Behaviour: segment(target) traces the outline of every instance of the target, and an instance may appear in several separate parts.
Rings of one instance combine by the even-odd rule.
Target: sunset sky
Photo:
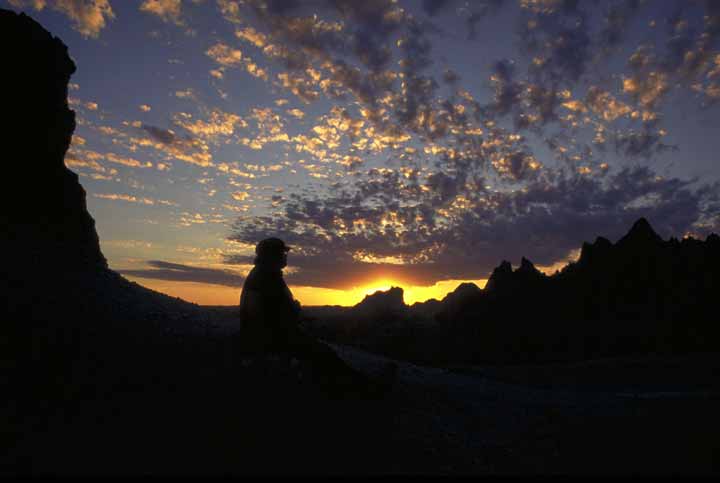
[[[273,235],[292,245],[285,279],[302,304],[357,304],[368,291],[401,285],[408,303],[443,296],[463,280],[482,284],[503,258],[517,265],[523,255],[549,273],[576,257],[581,243],[602,235],[615,242],[639,216],[646,216],[662,237],[703,236],[720,230],[720,0],[575,1],[567,0],[154,0],[0,0],[0,6],[25,12],[63,40],[77,66],[68,98],[78,123],[65,165],[79,174],[109,267],[142,285],[203,304],[237,304],[244,275],[252,266],[254,244]]]

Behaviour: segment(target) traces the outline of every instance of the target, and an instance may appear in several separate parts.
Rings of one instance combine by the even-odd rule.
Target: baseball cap
[[[269,253],[288,252],[291,248],[284,243],[281,239],[277,238],[268,238],[264,239],[257,244],[255,251],[257,255]]]

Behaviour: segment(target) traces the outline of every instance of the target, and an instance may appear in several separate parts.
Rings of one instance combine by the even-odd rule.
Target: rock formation
[[[388,355],[432,364],[504,362],[519,363],[582,359],[643,353],[680,353],[718,350],[720,346],[720,328],[716,298],[720,280],[720,236],[712,234],[704,241],[691,238],[663,240],[645,219],[639,219],[626,234],[614,244],[605,238],[599,236],[594,243],[584,243],[578,260],[549,277],[540,272],[524,257],[516,270],[507,260],[496,267],[483,291],[471,284],[462,285],[442,300],[415,304],[410,308],[385,313],[393,316],[376,317],[378,324],[355,324],[358,330],[344,334],[344,343],[353,343],[353,337],[363,342],[365,349],[383,351]],[[392,304],[388,292],[369,296],[350,313],[362,305],[380,307]],[[402,327],[402,339],[393,345],[387,342],[387,327]],[[435,325],[414,318],[434,318]]]
[[[3,168],[10,174],[6,179],[12,195],[3,208],[3,215],[9,227],[9,242],[14,253],[23,253],[21,257],[9,257],[13,272],[34,276],[41,272],[48,274],[55,270],[95,270],[107,268],[107,264],[101,252],[94,222],[86,208],[85,193],[75,174],[65,167],[64,160],[75,126],[75,113],[69,109],[67,99],[68,82],[76,68],[63,43],[26,15],[0,9],[0,43],[4,46],[3,71],[0,82],[4,96],[1,131],[4,161]]]
[[[402,312],[406,307],[404,300],[404,292],[402,288],[398,287],[392,287],[386,291],[378,291],[365,297],[365,298],[353,308],[359,314],[364,314],[370,316],[374,316],[388,314],[394,314]]]
[[[0,9],[0,43],[3,47],[3,72],[0,76],[0,90],[4,96],[0,127],[0,145],[6,186],[0,220],[7,229],[3,243],[6,255],[5,272],[0,288],[8,301],[9,318],[41,334],[48,330],[109,327],[112,321],[123,324],[150,319],[187,319],[195,306],[144,288],[128,281],[109,269],[100,247],[94,221],[87,209],[85,192],[76,175],[63,162],[75,127],[75,114],[68,106],[68,83],[76,68],[64,44],[27,15]]]

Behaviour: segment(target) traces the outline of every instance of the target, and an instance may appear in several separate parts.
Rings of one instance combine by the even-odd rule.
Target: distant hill
[[[720,350],[720,324],[716,298],[720,284],[720,236],[711,233],[704,241],[691,238],[663,240],[642,217],[634,223],[629,232],[614,244],[603,237],[582,245],[580,258],[549,277],[542,273],[525,257],[517,269],[504,260],[495,268],[484,290],[472,284],[463,284],[440,301],[434,300],[409,306],[397,304],[399,288],[393,288],[393,293],[375,293],[354,307],[333,313],[316,311],[319,320],[310,325],[322,336],[417,361],[435,363],[466,362],[528,362],[582,359],[643,353],[680,353]],[[392,300],[394,309],[370,317],[365,307],[386,305],[386,300]]]

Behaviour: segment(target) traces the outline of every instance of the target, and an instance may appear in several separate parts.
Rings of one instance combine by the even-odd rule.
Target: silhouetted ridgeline
[[[720,286],[720,237],[712,233],[704,242],[693,238],[662,240],[645,219],[639,219],[628,233],[614,244],[601,236],[593,243],[584,243],[578,260],[550,277],[540,272],[525,257],[516,270],[505,260],[493,272],[484,290],[472,284],[463,284],[439,302],[434,300],[394,309],[368,317],[366,308],[377,297],[379,307],[386,306],[387,293],[375,294],[351,309],[310,308],[317,319],[310,328],[325,337],[412,360],[434,363],[494,362],[524,362],[580,359],[642,353],[677,353],[720,350],[720,316],[717,298]]]

